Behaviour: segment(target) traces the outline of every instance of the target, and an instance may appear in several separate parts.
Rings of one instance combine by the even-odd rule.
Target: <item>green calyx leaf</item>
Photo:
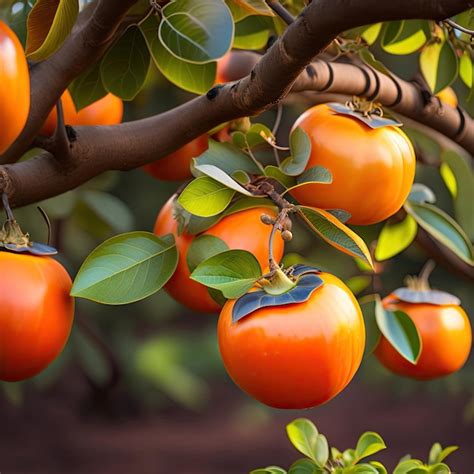
[[[221,291],[224,296],[229,299],[234,299],[243,295],[254,286],[255,282],[261,277],[261,268],[259,263],[255,256],[249,252],[244,250],[228,250],[208,258],[197,266],[191,275],[192,279],[211,288]]]
[[[263,285],[263,289],[267,294],[276,296],[285,293],[295,287],[297,283],[291,279],[279,268],[278,268],[272,276],[270,281],[266,284]]]
[[[376,302],[376,319],[378,327],[383,335],[399,354],[409,362],[415,365],[420,357],[422,349],[422,343],[421,338],[415,325],[409,316],[405,313],[401,311],[391,311],[384,308],[378,296]]]
[[[173,236],[169,235],[159,237],[147,232],[133,232],[116,236],[104,242],[91,253],[84,262],[76,277],[70,295],[110,305],[128,304],[143,299],[161,289],[173,274],[176,268],[178,256]]]

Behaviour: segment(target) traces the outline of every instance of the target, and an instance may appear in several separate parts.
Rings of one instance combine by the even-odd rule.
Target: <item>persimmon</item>
[[[174,152],[162,158],[144,166],[143,169],[149,174],[158,179],[168,181],[181,181],[190,178],[192,175],[190,169],[192,159],[199,156],[208,149],[208,135],[204,134],[189,142]]]
[[[259,308],[244,318],[234,323],[231,317],[236,300],[228,300],[221,311],[218,323],[218,336],[220,351],[226,370],[235,383],[248,394],[265,404],[275,408],[298,409],[313,407],[327,402],[343,390],[351,380],[359,367],[363,356],[365,343],[365,327],[359,304],[351,292],[341,280],[329,273],[319,273],[324,285],[316,289],[306,302]]]
[[[249,74],[257,63],[258,61],[258,56],[253,53],[245,51],[234,51],[229,52],[220,59],[217,62],[216,84],[223,84],[241,79]]]
[[[67,89],[63,94],[61,98],[64,116],[64,120],[67,125],[78,126],[109,125],[114,125],[120,123],[123,117],[123,101],[119,98],[110,93],[97,101],[82,109],[78,112],[71,96]],[[57,123],[57,112],[55,107],[48,116],[48,117],[40,132],[43,135],[49,136],[53,134]]]
[[[16,139],[24,128],[29,113],[30,105],[30,84],[28,67],[25,55],[21,44],[14,32],[4,23],[0,21],[0,136],[0,154],[4,153]]]
[[[401,356],[393,347],[388,340],[382,337],[375,351],[378,360],[388,369],[397,374],[422,380],[428,380],[448,375],[457,371],[463,366],[469,356],[472,340],[472,334],[469,319],[461,306],[449,304],[438,305],[423,303],[413,303],[399,300],[395,295],[390,295],[383,300],[385,308],[392,310],[399,310],[404,312],[411,318],[419,333],[422,343],[421,353],[416,364],[412,364]]]
[[[178,234],[178,223],[173,217],[174,201],[174,196],[161,209],[154,227],[154,233],[159,236],[171,233],[175,236],[179,259],[175,273],[165,286],[165,290],[176,300],[192,310],[207,313],[217,313],[221,307],[209,294],[207,287],[189,278],[190,272],[187,262],[187,256],[189,248],[195,236],[185,233]],[[249,251],[255,255],[262,268],[266,268],[268,264],[268,241],[271,230],[271,226],[263,224],[260,219],[262,213],[275,216],[276,215],[270,208],[251,208],[226,216],[213,226],[200,235],[211,235],[219,238],[225,242],[230,249],[241,249]],[[283,257],[284,244],[281,238],[277,237],[274,241],[273,251],[277,262]]]
[[[62,265],[52,258],[0,251],[0,381],[17,381],[26,379],[37,374],[47,367],[62,351],[69,337],[74,315],[74,301],[69,295],[72,284],[70,277]]]
[[[366,225],[382,221],[397,212],[403,204],[410,191],[414,179],[415,169],[415,155],[413,147],[406,134],[397,127],[389,126],[373,129],[356,118],[336,113],[329,106],[322,104],[311,108],[301,115],[294,124],[294,128],[301,127],[309,136],[312,148],[307,167],[324,166],[331,171],[334,180],[329,184],[311,184],[296,189],[291,193],[301,204],[326,209],[342,209],[351,213],[350,224]]]
[[[442,102],[455,108],[457,107],[458,103],[457,95],[451,87],[447,87],[436,94],[436,95],[441,101]]]

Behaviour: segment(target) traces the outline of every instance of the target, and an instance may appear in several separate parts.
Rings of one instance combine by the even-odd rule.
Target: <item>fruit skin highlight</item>
[[[71,279],[62,265],[52,258],[0,251],[0,381],[20,381],[34,376],[46,368],[62,351],[69,337],[74,317],[74,299],[69,295],[72,284]]]
[[[309,300],[301,303],[261,308],[235,323],[232,322],[232,310],[236,300],[229,300],[223,307],[218,324],[218,335],[220,351],[226,370],[235,383],[244,391],[261,402],[274,408],[300,409],[318,406],[332,399],[348,385],[359,367],[363,356],[365,344],[365,326],[359,305],[353,294],[341,280],[329,273],[320,273],[324,284],[313,292]]]
[[[14,32],[4,23],[0,20],[0,154],[4,153],[18,137],[25,125],[29,114],[30,106],[30,83],[28,67],[24,51],[20,42]]]
[[[171,233],[175,236],[179,257],[178,265],[174,274],[165,286],[165,290],[177,301],[192,310],[205,313],[218,313],[222,307],[213,300],[208,291],[207,287],[189,278],[190,274],[187,262],[187,254],[192,241],[196,236],[184,233],[178,236],[178,223],[173,217],[173,209],[174,197],[171,197],[161,210],[156,220],[154,231],[156,235],[161,236]],[[257,259],[264,270],[268,265],[268,241],[271,230],[271,226],[263,224],[260,219],[262,213],[276,217],[275,212],[268,208],[253,208],[237,212],[226,217],[200,235],[211,235],[222,239],[230,249],[242,249],[251,252]],[[284,243],[278,235],[274,241],[274,251],[275,259],[279,262],[283,255]]]
[[[334,180],[329,184],[312,184],[295,189],[291,193],[301,204],[326,209],[343,209],[351,214],[350,224],[366,225],[376,223],[386,219],[398,211],[406,200],[414,180],[416,160],[413,147],[406,134],[397,127],[389,126],[373,129],[356,118],[338,114],[324,104],[310,108],[297,119],[293,128],[301,127],[310,137],[312,147],[311,154],[306,169],[316,166],[323,166],[330,170]]]

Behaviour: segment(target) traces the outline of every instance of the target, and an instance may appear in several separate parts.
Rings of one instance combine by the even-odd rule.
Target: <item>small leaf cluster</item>
[[[271,466],[254,470],[249,474],[326,474],[330,473],[339,474],[387,474],[389,470],[380,462],[368,458],[387,448],[385,442],[379,434],[369,431],[362,434],[358,440],[355,448],[340,451],[334,447],[330,448],[326,437],[319,433],[315,425],[309,419],[301,418],[293,421],[287,427],[287,434],[293,446],[305,457],[294,462],[288,470],[275,466]],[[439,474],[450,474],[452,470],[443,462],[447,456],[459,448],[455,446],[450,446],[443,449],[439,443],[435,443],[430,450],[428,463],[424,464],[421,460],[413,459],[408,455],[402,458],[393,471],[393,474],[420,474],[424,473]]]

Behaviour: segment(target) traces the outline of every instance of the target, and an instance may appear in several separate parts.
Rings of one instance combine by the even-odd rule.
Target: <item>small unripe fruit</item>
[[[282,239],[287,242],[292,240],[293,237],[292,232],[291,232],[288,230],[284,230],[281,234]]]

